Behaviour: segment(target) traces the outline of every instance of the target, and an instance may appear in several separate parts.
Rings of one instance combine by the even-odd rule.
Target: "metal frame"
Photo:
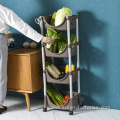
[[[80,68],[80,60],[79,49],[79,45],[77,45],[77,68]],[[78,17],[76,20],[76,30],[77,42],[79,42],[79,35],[78,22]],[[80,93],[80,71],[78,71],[78,93]]]
[[[42,44],[43,44],[41,41],[42,48],[42,59],[43,69],[43,73],[44,89],[44,111],[48,110],[47,109],[47,96],[46,98],[47,94],[46,87],[47,87],[46,82],[46,73],[44,72],[45,70],[45,53],[44,46]],[[70,38],[70,19],[67,18],[69,17],[66,17],[67,21],[67,30],[68,46],[69,46],[68,49],[68,54],[69,58],[68,56],[69,64],[69,71],[71,74],[72,69],[71,71],[72,60],[71,55]],[[72,106],[73,96],[73,89],[72,80],[72,76],[70,73],[69,77],[69,81],[70,95],[71,104]],[[35,19],[35,22],[40,25],[41,33],[43,36],[44,34],[44,30],[43,21],[42,17],[37,18],[39,19]],[[78,71],[78,85],[79,101],[79,105],[81,105],[80,94],[80,71]],[[77,45],[77,68],[80,68],[80,60],[79,49],[79,45]],[[79,36],[78,21],[78,17],[76,20],[76,32],[77,42],[79,42]],[[73,108],[70,108],[70,112],[72,112],[69,114],[73,114]],[[53,61],[54,61],[54,60],[52,57]]]
[[[70,20],[67,19],[67,34],[68,42],[68,46],[70,46]],[[69,72],[73,71],[71,69],[72,62],[71,55],[71,49],[72,48],[68,47],[68,54],[69,58],[68,56],[69,60]],[[72,81],[72,75],[70,74],[69,76],[70,80],[69,78],[70,91],[70,98],[73,98],[73,94]],[[67,16],[67,18],[68,18],[68,17]]]
[[[47,90],[46,79],[46,74],[47,73],[43,72],[43,77],[44,91],[44,109],[47,109],[47,91],[46,88]],[[35,19],[35,22],[40,25],[41,34],[44,35],[44,30],[43,21],[42,17],[37,18],[39,19]],[[41,42],[42,58],[42,63],[43,71],[45,71],[45,52],[43,44],[43,42]]]

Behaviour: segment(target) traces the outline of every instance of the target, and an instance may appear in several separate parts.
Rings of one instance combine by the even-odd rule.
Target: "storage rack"
[[[42,56],[43,68],[43,72],[44,90],[44,106],[43,111],[46,112],[47,110],[47,106],[50,106],[48,107],[64,110],[69,110],[69,114],[72,115],[73,115],[73,110],[75,106],[77,106],[82,107],[80,95],[80,70],[79,47],[79,39],[78,22],[78,15],[74,15],[66,17],[64,19],[63,23],[62,23],[58,26],[52,26],[49,24],[52,16],[51,15],[49,16],[40,16],[39,18],[35,19],[35,22],[40,25],[41,33],[43,36],[44,34],[44,28],[47,29],[50,27],[51,27],[56,30],[63,31],[67,31],[68,45],[66,45],[66,46],[62,53],[53,53],[49,51],[46,47],[44,43],[41,42]],[[68,58],[69,62],[69,71],[63,79],[57,80],[54,79],[50,76],[45,68],[45,56],[50,57],[64,58]],[[62,106],[57,106],[51,102],[51,101],[48,95],[47,96],[46,82],[53,83],[65,84],[69,84],[70,89],[70,93],[69,91],[63,91],[64,94],[70,94],[70,98],[66,101],[68,102]],[[70,44],[70,30],[76,28],[76,32],[77,42],[78,43]],[[77,53],[77,68],[73,71],[71,70],[72,60],[72,56],[76,55],[76,51]],[[78,80],[78,92],[73,92],[73,88],[72,83],[77,80]],[[65,67],[61,66],[60,67],[61,69],[65,69]]]

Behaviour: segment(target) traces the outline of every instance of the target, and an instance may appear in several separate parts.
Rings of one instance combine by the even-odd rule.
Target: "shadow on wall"
[[[93,65],[102,65],[105,59],[105,54],[102,49],[102,51],[96,47],[94,47],[91,43],[94,38],[100,38],[98,42],[99,45],[100,41],[104,42],[105,45],[106,40],[105,42],[104,34],[106,36],[104,32],[105,32],[106,25],[107,24],[101,21],[96,19],[94,15],[90,12],[84,11],[85,12],[80,12],[78,13],[79,17],[79,26],[80,40],[80,44],[81,64],[85,64],[84,63],[87,65],[87,69],[88,71],[90,70],[90,66]],[[104,46],[103,44],[103,50],[104,48],[105,46],[106,48],[106,45]],[[104,41],[103,40],[104,38]]]
[[[94,97],[98,97],[99,95],[99,98],[103,97],[104,91],[105,93],[106,85],[105,81],[96,76],[91,72],[87,70],[83,69],[81,71],[81,88],[82,98],[83,104],[88,105],[92,105],[96,106],[94,105],[100,106],[100,104],[96,101],[99,101],[93,98]]]
[[[105,92],[107,89],[106,80],[105,82],[106,76],[104,70],[106,69],[106,65],[105,67],[106,61],[106,46],[107,48],[106,39],[106,28],[107,24],[104,22],[97,19],[93,14],[93,13],[87,11],[83,11],[78,13],[79,17],[79,24],[80,42],[80,48],[81,72],[81,91],[83,102],[84,104],[91,105],[99,105],[98,101],[101,101],[99,100],[93,99],[93,95],[95,97],[99,96],[100,100],[101,99],[105,96]],[[99,77],[99,72],[104,76],[103,78]],[[92,72],[91,69],[91,68],[94,68]],[[101,73],[101,69],[103,70],[102,73]],[[96,74],[96,69],[98,73]],[[100,46],[100,48],[96,47],[99,46]]]

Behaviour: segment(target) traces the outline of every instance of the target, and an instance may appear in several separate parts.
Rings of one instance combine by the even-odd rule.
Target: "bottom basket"
[[[58,106],[52,103],[48,95],[47,96],[47,102],[49,107],[55,109],[68,110],[70,110],[70,108],[76,109],[74,108],[78,106],[78,101],[79,93],[75,92],[73,92],[73,98],[69,98],[66,103],[67,104],[61,105],[63,106]],[[70,94],[70,92],[68,91],[62,91],[61,93],[64,95]]]

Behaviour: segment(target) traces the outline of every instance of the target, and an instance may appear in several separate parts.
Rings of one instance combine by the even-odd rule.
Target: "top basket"
[[[50,23],[52,16],[52,15],[48,16],[42,16],[42,17],[44,24],[44,28],[47,29],[51,27],[56,30],[64,31],[67,30],[67,19],[70,20],[70,29],[74,29],[76,26],[76,20],[78,17],[78,15],[74,15],[70,16],[64,18],[64,20],[60,25],[56,26],[51,26]]]

